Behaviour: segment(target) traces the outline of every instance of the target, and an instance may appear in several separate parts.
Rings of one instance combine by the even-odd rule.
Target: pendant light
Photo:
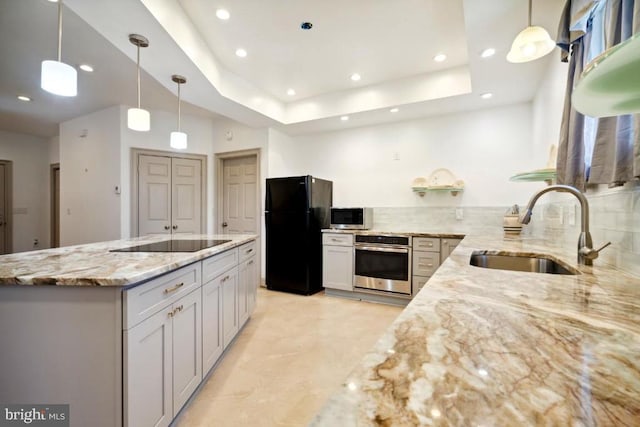
[[[46,91],[56,95],[72,97],[77,95],[77,70],[73,67],[65,63],[61,62],[62,38],[62,0],[58,0],[58,38],[57,61],[49,60],[42,61],[41,68],[41,88]]]
[[[129,34],[129,41],[137,47],[137,108],[132,108],[128,109],[128,128],[137,131],[150,131],[150,113],[146,110],[140,108],[140,101],[141,97],[140,92],[140,48],[145,48],[149,46],[149,42],[146,37],[136,34]]]
[[[181,122],[180,85],[186,83],[186,78],[182,76],[178,75],[172,75],[172,81],[178,84],[178,114],[177,131],[171,132],[170,137],[170,146],[175,149],[187,149],[187,134],[181,131]]]
[[[528,26],[517,35],[507,56],[508,61],[514,63],[522,63],[532,61],[540,58],[551,52],[557,44],[551,38],[549,34],[543,27],[531,25],[532,15],[532,0],[529,0]]]

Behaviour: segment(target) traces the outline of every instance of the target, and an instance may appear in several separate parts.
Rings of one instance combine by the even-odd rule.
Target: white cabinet
[[[202,286],[202,327],[203,377],[211,369],[222,354],[224,349],[222,319],[222,289],[220,281],[222,275],[214,280],[212,280]]]
[[[412,271],[413,275],[412,280],[412,295],[415,296],[429,279],[432,274],[436,271],[440,264],[440,258],[441,242],[439,238],[423,237],[414,237],[413,242]]]
[[[157,312],[130,329],[124,331],[124,382],[125,426],[167,426],[198,386],[202,378],[201,325],[201,295],[199,288],[189,294],[162,308]],[[153,289],[155,283],[151,282],[142,286]]]
[[[326,288],[348,291],[353,291],[353,275],[354,273],[353,234],[325,233],[323,236],[323,286]]]
[[[239,324],[240,328],[247,321],[255,306],[257,294],[257,271],[255,257],[255,255],[240,264],[238,270],[238,282]]]
[[[226,348],[233,339],[239,330],[239,324],[238,309],[239,305],[238,296],[238,268],[234,267],[221,277],[220,282],[222,293],[222,315],[223,337],[223,348]]]
[[[462,240],[463,239],[443,238],[441,241],[441,250],[440,254],[441,258],[440,263],[442,264],[446,258],[450,257],[449,256]]]

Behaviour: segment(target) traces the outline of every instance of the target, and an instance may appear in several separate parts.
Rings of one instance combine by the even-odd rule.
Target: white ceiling
[[[79,72],[79,97],[62,99],[39,90],[39,63],[55,54],[56,5],[45,0],[0,1],[0,125],[0,129],[46,136],[56,135],[58,122],[116,104],[135,103],[135,50],[126,36],[133,31],[149,37],[150,47],[142,50],[143,84],[143,107],[172,111],[176,108],[175,87],[170,74],[183,74],[189,79],[181,94],[187,102],[183,113],[215,117],[220,114],[253,126],[273,126],[291,134],[329,130],[523,102],[532,100],[549,60],[558,60],[557,54],[529,64],[510,64],[504,60],[512,39],[527,23],[527,0],[271,0],[65,0],[63,61],[76,65],[87,61],[97,69],[92,75]],[[535,0],[533,7],[533,24],[546,27],[554,37],[563,0]],[[231,19],[223,22],[214,16],[220,6],[230,11]],[[478,54],[486,47],[497,48],[496,56],[482,60]],[[435,63],[432,58],[441,51],[449,57],[444,63]],[[27,104],[16,100],[17,94],[27,94],[35,99]],[[234,53],[239,46],[247,50],[247,58],[238,58]],[[299,29],[302,21],[314,23],[309,32]],[[355,71],[363,76],[358,83],[348,78]],[[493,92],[493,99],[481,100],[480,93]],[[288,87],[297,90],[293,97],[286,94]],[[339,116],[350,115],[349,122],[340,121]],[[400,107],[398,113],[389,113],[390,107]]]

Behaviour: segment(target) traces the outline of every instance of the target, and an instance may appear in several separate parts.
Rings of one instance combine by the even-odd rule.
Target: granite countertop
[[[498,234],[466,237],[359,364],[312,422],[312,426],[399,426],[432,425],[454,426],[601,425],[631,426],[640,424],[640,278],[628,275],[595,261],[593,267],[576,266],[576,248],[559,246],[554,240],[527,236],[507,237]],[[469,257],[474,250],[502,253],[547,254],[559,261],[577,268],[581,274],[570,276],[485,269],[469,265]]]
[[[465,233],[458,232],[460,231],[436,229],[409,230],[397,229],[392,230],[384,229],[371,229],[365,230],[343,229],[323,229],[322,232],[325,233],[351,234],[364,235],[388,235],[420,237],[449,238],[461,239],[465,237]]]
[[[257,235],[180,235],[175,239],[224,239],[230,242],[195,252],[108,252],[111,250],[168,240],[166,235],[135,238],[18,253],[0,256],[0,285],[47,285],[70,286],[126,286],[140,282],[225,251],[255,239]]]

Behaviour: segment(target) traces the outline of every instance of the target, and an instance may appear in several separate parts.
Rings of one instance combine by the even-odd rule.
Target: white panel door
[[[172,219],[172,231],[174,234],[179,233],[201,233],[201,164],[200,160],[177,158],[171,159],[172,167],[172,207],[171,211]]]
[[[184,404],[194,392],[202,380],[202,346],[201,324],[202,320],[201,291],[197,290],[182,298],[173,305],[174,314],[173,319],[173,415],[178,413]]]
[[[173,417],[172,394],[173,390],[172,379],[172,334],[171,307],[168,307],[129,330],[125,331],[124,338],[124,397],[125,427],[151,426],[160,427],[169,425]]]
[[[172,174],[171,169],[171,158],[160,156],[140,155],[138,165],[138,223],[139,229],[138,236],[144,236],[150,234],[171,234],[171,182]]]
[[[258,208],[256,203],[258,178],[257,173],[257,156],[252,155],[244,157],[225,159],[223,166],[224,170],[223,199],[223,233],[230,234],[256,233],[257,223]]]
[[[6,230],[8,221],[7,218],[6,206],[5,185],[6,181],[5,172],[6,168],[5,168],[4,164],[0,164],[0,255],[8,253],[7,252],[6,238],[7,234]]]

